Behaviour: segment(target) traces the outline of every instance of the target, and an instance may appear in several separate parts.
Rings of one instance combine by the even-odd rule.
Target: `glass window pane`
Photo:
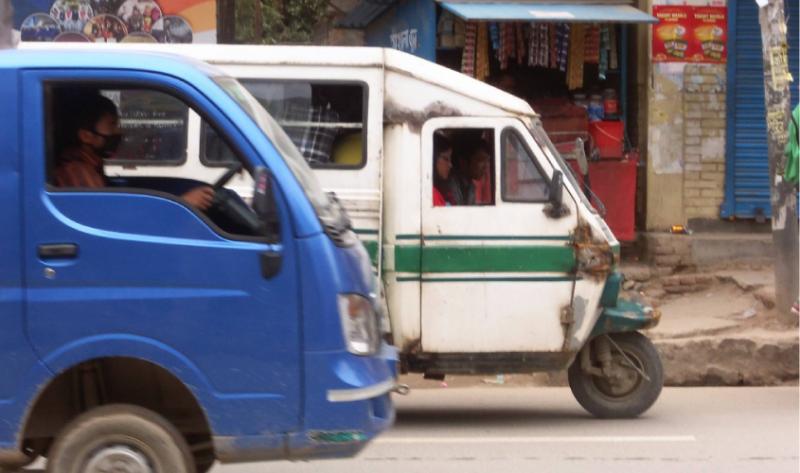
[[[521,202],[543,202],[548,200],[548,182],[537,165],[534,158],[516,132],[508,130],[503,135],[503,197],[504,201]]]
[[[107,163],[144,165],[179,164],[186,160],[187,152],[187,134],[188,106],[177,98],[158,91],[148,90],[128,89],[124,90],[105,90],[101,93],[114,101],[118,108],[120,117],[120,127],[123,134],[123,140],[114,158]]]
[[[264,107],[273,116],[300,151],[309,164],[315,167],[325,167],[329,166],[357,168],[363,164],[366,139],[365,128],[366,113],[365,102],[365,87],[360,84],[315,83],[298,81],[286,81],[242,79],[241,83]]]
[[[443,128],[435,131],[433,137],[433,175],[433,206],[495,205],[495,187],[494,128]]]
[[[205,166],[214,167],[227,167],[240,161],[224,140],[222,140],[214,129],[207,122],[203,121],[201,127],[201,161]]]
[[[48,112],[49,139],[52,144],[48,180],[58,188],[86,188],[93,189],[122,188],[127,194],[157,192],[157,197],[170,198],[204,216],[211,229],[226,238],[261,238],[265,235],[259,215],[234,189],[225,187],[214,189],[209,185],[223,173],[219,169],[208,172],[193,165],[186,166],[189,105],[178,98],[156,90],[134,89],[101,89],[88,85],[78,86],[59,85],[50,87],[52,100]],[[207,151],[222,162],[245,162],[228,147],[224,135],[207,125],[205,131],[209,143]],[[119,150],[98,148],[89,138],[92,134],[106,137],[107,142],[113,137],[121,138]],[[246,165],[241,174],[232,178],[248,183],[252,178]],[[109,164],[114,172],[106,173]]]

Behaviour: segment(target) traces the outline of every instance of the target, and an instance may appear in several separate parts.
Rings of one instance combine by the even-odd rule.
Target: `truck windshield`
[[[335,204],[327,193],[323,190],[303,156],[282,128],[252,95],[235,78],[224,76],[213,76],[213,80],[229,94],[257,124],[277,149],[303,188],[327,232],[331,234],[330,230],[337,234],[344,230],[347,225],[347,218],[343,215],[339,206]]]

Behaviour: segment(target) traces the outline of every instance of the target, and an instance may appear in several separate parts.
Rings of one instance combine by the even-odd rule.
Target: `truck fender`
[[[200,369],[185,356],[164,343],[149,338],[126,334],[104,334],[75,340],[43,356],[41,362],[31,370],[17,398],[21,402],[26,402],[23,419],[19,424],[16,442],[19,446],[19,438],[38,399],[52,381],[62,373],[79,364],[96,359],[114,357],[136,358],[156,365],[170,373],[187,387],[205,413],[211,429],[215,431],[214,419],[208,416],[207,407],[215,402],[217,396],[210,382]]]

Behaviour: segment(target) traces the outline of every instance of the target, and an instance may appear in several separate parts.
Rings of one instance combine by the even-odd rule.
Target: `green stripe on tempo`
[[[358,235],[377,235],[379,234],[378,230],[366,229],[355,229],[352,231]]]
[[[579,276],[577,279],[569,276],[563,277],[443,277],[439,278],[435,277],[405,276],[399,276],[395,279],[399,282],[409,282],[413,281],[420,282],[560,282],[578,280],[583,280]]]
[[[407,246],[395,246],[395,271],[400,272],[405,272],[420,273],[421,265],[421,246],[415,245],[411,245]]]
[[[469,241],[479,240],[500,241],[570,241],[571,237],[567,235],[563,236],[551,236],[543,235],[539,236],[535,235],[525,236],[513,236],[491,235],[486,236],[476,235],[427,235],[421,238],[428,241],[452,241],[456,240]]]
[[[374,240],[370,241],[362,241],[363,244],[369,255],[371,261],[373,265],[377,267],[378,251],[378,242]]]
[[[574,248],[567,246],[421,246],[411,245],[395,247],[395,271],[409,273],[464,273],[487,272],[543,272],[566,273],[573,271],[575,263]]]
[[[559,235],[555,236],[551,235],[430,235],[408,234],[397,234],[395,240],[417,240],[440,241],[475,241],[479,240],[498,241],[571,241],[570,235]]]

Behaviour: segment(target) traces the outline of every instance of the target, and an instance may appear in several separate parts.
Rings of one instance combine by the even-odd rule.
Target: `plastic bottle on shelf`
[[[602,96],[598,94],[593,94],[590,98],[588,106],[588,117],[590,122],[600,121],[604,119],[604,110],[603,105]]]
[[[617,118],[619,113],[617,95],[614,89],[609,88],[604,90],[603,95],[603,104],[604,114],[606,118]]]

